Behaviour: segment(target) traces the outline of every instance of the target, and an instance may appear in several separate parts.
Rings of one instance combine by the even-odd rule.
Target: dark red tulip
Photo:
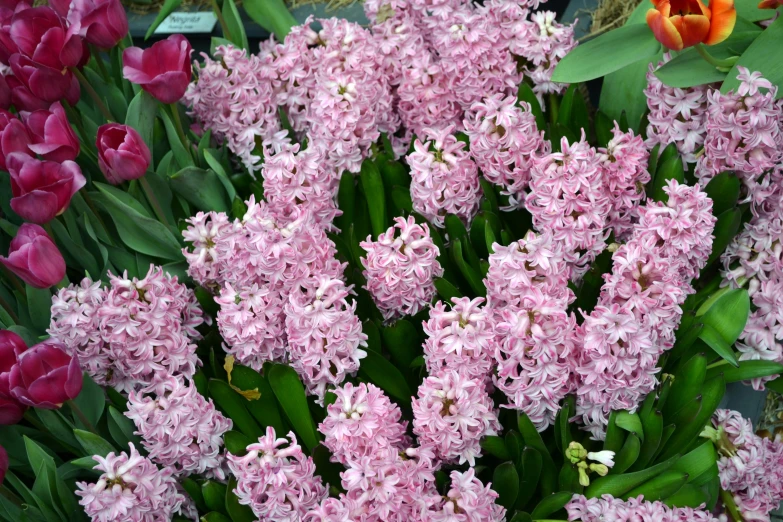
[[[3,42],[11,40],[9,34],[11,21],[15,13],[32,7],[27,2],[16,0],[0,0],[0,63],[8,64],[9,57],[15,52],[16,47],[14,44],[10,50]]]
[[[19,216],[28,221],[40,224],[46,223],[66,210],[73,195],[85,185],[86,181],[78,165],[72,161],[67,161],[60,163],[39,160],[20,153],[13,153],[6,157],[7,168],[11,176],[11,185],[13,197],[10,202],[10,206]]]
[[[7,258],[0,256],[0,262],[28,284],[36,288],[48,288],[60,282],[65,275],[65,262],[57,247],[44,229],[37,225],[30,223],[24,223],[20,227],[10,245],[9,253]]]
[[[75,160],[79,153],[80,147],[78,139],[70,125],[64,110],[60,102],[56,102],[47,110],[36,111],[26,115],[25,120],[32,142],[29,146],[30,150],[47,160],[57,162],[61,162],[69,160]]]
[[[28,131],[24,124],[20,121],[12,114],[4,109],[0,109],[0,170],[7,170],[6,161],[6,157],[12,153],[17,152],[23,153],[32,156],[28,146],[31,141]]]
[[[20,356],[16,365],[11,369],[9,381],[12,395],[25,405],[43,409],[59,409],[63,403],[78,396],[82,386],[82,374],[77,358],[67,353],[64,345],[59,341],[51,338],[30,348]]]
[[[0,486],[4,482],[5,475],[9,467],[9,462],[8,455],[5,449],[0,445]]]
[[[10,108],[11,102],[11,91],[6,80],[4,75],[0,74],[0,109],[6,110]]]
[[[141,86],[144,90],[163,103],[169,104],[179,101],[185,93],[192,76],[192,67],[190,62],[191,46],[188,40],[182,34],[174,34],[144,50],[137,47],[131,47],[124,50],[123,55],[123,74],[126,79]]]
[[[76,32],[79,26],[69,26],[67,22],[51,8],[47,6],[41,6],[16,12],[13,16],[7,33],[0,33],[0,37],[5,47],[26,57],[36,64],[60,71],[68,67],[76,66],[81,60],[83,49],[81,38]]]
[[[23,405],[10,394],[9,383],[10,370],[16,363],[18,358],[28,347],[21,337],[9,330],[0,330],[0,425],[7,425],[19,423],[27,407]]]
[[[41,65],[18,53],[11,56],[10,65],[13,73],[29,90],[33,96],[50,104],[65,97],[72,85],[72,73],[68,70],[60,70]]]
[[[145,175],[151,161],[151,155],[149,149],[137,131],[131,127],[119,124],[105,124],[98,129],[96,143],[100,168],[110,183],[115,185],[125,181],[139,178]]]
[[[122,40],[128,32],[128,23],[125,10],[120,0],[74,0],[70,5],[67,15],[68,22],[74,25],[79,24],[79,33],[87,42],[103,49],[110,49]]]
[[[51,104],[34,96],[27,87],[19,79],[12,75],[5,77],[10,90],[11,102],[17,111],[21,111],[32,112],[36,110],[46,110]]]

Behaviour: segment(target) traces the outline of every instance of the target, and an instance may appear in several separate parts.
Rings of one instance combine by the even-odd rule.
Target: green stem
[[[72,411],[78,418],[83,425],[91,432],[95,434],[99,434],[96,429],[73,400],[69,400],[65,402],[68,404]]]
[[[100,53],[100,49],[89,43],[89,47],[91,54],[95,61],[101,74],[105,81],[110,82],[111,80],[110,76],[101,57]]]
[[[711,369],[717,367],[728,364],[728,361],[726,360],[722,360],[711,364],[707,366],[707,369]]]
[[[111,122],[113,121],[113,117],[108,109],[98,94],[81,71],[75,67],[69,68],[77,77],[82,87],[85,89],[96,104],[107,121]]]
[[[154,211],[159,220],[171,228],[171,225],[166,218],[162,208],[158,200],[155,195],[153,190],[146,178],[146,176],[139,178],[140,183],[144,192],[153,208]]]
[[[15,324],[19,324],[20,322],[19,318],[11,306],[1,295],[0,298],[0,305],[4,308]]]
[[[706,61],[715,67],[720,70],[727,70],[733,67],[739,58],[735,56],[725,59],[719,59],[711,55],[702,44],[699,43],[694,46],[699,55]]]
[[[729,492],[725,490],[721,489],[720,494],[721,499],[733,522],[742,522],[743,519],[734,500],[733,495]]]
[[[188,152],[192,156],[193,154],[191,148],[190,143],[185,133],[176,103],[173,103],[169,105],[178,135],[183,145]]]
[[[233,41],[231,34],[228,28],[227,24],[217,3],[217,0],[211,0],[212,7],[218,19],[221,26],[222,31],[224,38],[230,41]]]

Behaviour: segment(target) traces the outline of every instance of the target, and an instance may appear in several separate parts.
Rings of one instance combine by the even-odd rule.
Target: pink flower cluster
[[[241,504],[249,506],[260,520],[297,521],[327,497],[327,491],[321,482],[320,477],[314,475],[315,467],[312,458],[305,456],[293,433],[289,433],[287,438],[277,438],[275,431],[272,427],[268,427],[265,435],[247,447],[247,453],[243,456],[227,454],[228,467],[237,480],[235,492]]]
[[[200,363],[197,358],[195,341],[202,338],[196,328],[203,323],[202,312],[192,291],[158,267],[152,266],[143,279],[112,276],[106,289],[86,278],[78,285],[71,285],[60,290],[52,302],[52,315],[49,333],[62,341],[69,351],[79,357],[80,363],[97,382],[127,392],[140,389],[153,383],[156,377],[172,376],[190,378]]]
[[[444,227],[445,214],[454,214],[461,218],[463,222],[469,223],[478,211],[481,192],[477,167],[465,147],[465,143],[458,141],[454,133],[454,127],[450,126],[439,130],[427,128],[423,132],[423,142],[418,139],[414,142],[414,150],[405,158],[410,167],[412,180],[410,189],[414,210],[422,215],[437,227]]]
[[[718,465],[721,488],[726,491],[731,492],[743,520],[770,521],[769,513],[778,508],[783,497],[783,482],[781,475],[783,468],[783,443],[756,435],[749,420],[743,418],[738,412],[729,410],[717,410],[712,420],[717,431],[715,444],[720,455]]]
[[[223,458],[221,451],[224,433],[232,428],[232,422],[215,409],[211,399],[205,399],[192,384],[185,385],[179,378],[169,377],[160,380],[141,392],[130,392],[128,400],[128,410],[124,415],[134,422],[150,459],[180,476],[205,473],[220,479],[225,478],[222,468]]]
[[[633,227],[631,239],[614,253],[612,272],[606,275],[598,304],[577,331],[579,354],[573,369],[577,383],[577,412],[594,439],[603,439],[609,413],[613,410],[635,410],[638,404],[656,385],[657,362],[661,354],[673,346],[674,334],[682,315],[681,304],[692,290],[690,282],[704,265],[711,250],[715,218],[712,214],[712,202],[698,186],[690,187],[671,180],[664,189],[668,196],[667,203],[650,202],[639,210],[639,222]]]
[[[575,495],[565,507],[569,521],[592,522],[630,520],[637,522],[718,522],[722,519],[713,517],[704,507],[697,509],[688,507],[672,508],[659,501],[651,502],[644,500],[643,496],[626,500],[619,499],[607,494],[599,498],[587,498],[581,495]]]
[[[105,457],[92,456],[98,464],[93,468],[102,473],[96,483],[78,482],[76,494],[81,497],[80,503],[91,520],[95,522],[115,522],[119,520],[134,522],[157,522],[170,519],[184,507],[185,497],[180,493],[171,468],[158,469],[150,460],[140,455],[131,442],[129,454],[123,452],[119,454],[111,453]]]
[[[419,387],[417,398],[413,400],[413,431],[417,436],[420,444],[432,448],[438,458],[446,462],[468,463],[474,467],[476,458],[481,456],[480,439],[485,436],[496,434],[501,428],[483,379],[470,378],[456,370],[444,370],[426,378]]]
[[[493,356],[498,370],[492,382],[510,399],[507,407],[524,411],[540,431],[552,423],[561,401],[570,390],[569,374],[575,348],[573,335],[576,325],[575,317],[565,311],[575,297],[567,285],[569,272],[562,243],[555,241],[551,233],[536,234],[530,231],[524,238],[506,247],[496,244],[489,258],[489,268],[485,282],[488,294],[488,308],[492,315],[496,340]]]
[[[442,276],[443,270],[437,258],[440,252],[430,236],[428,224],[417,225],[413,217],[409,216],[407,220],[401,217],[394,218],[396,224],[383,233],[374,242],[370,237],[359,245],[366,251],[366,256],[361,260],[365,269],[363,274],[367,281],[366,287],[386,321],[406,315],[414,315],[430,303],[435,294],[434,278]]]
[[[517,102],[516,96],[503,97],[500,93],[485,98],[481,101],[473,104],[464,124],[466,133],[470,141],[470,154],[477,165],[481,166],[482,175],[486,180],[503,188],[502,193],[509,196],[509,207],[515,208],[523,205],[527,187],[530,181],[530,170],[534,163],[536,154],[549,154],[549,142],[544,140],[543,133],[538,130],[530,105],[525,102]]]

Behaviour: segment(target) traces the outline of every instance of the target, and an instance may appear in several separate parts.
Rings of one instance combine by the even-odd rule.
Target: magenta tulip
[[[40,224],[46,223],[66,210],[73,195],[87,183],[78,165],[72,161],[66,161],[59,163],[48,161],[42,161],[17,152],[9,155],[6,159],[7,167],[11,177],[12,198],[10,202],[11,208],[25,220]]]
[[[5,476],[9,466],[9,460],[8,455],[5,449],[0,445],[0,486],[4,481]]]
[[[10,370],[16,363],[20,355],[27,350],[27,346],[20,336],[9,330],[0,330],[0,425],[9,425],[18,423],[21,419],[27,407],[23,405],[10,394],[9,383]]]
[[[59,409],[63,403],[76,397],[80,393],[82,386],[82,372],[77,358],[67,353],[65,347],[60,341],[51,338],[30,348],[20,356],[16,365],[11,369],[9,381],[12,395],[25,405],[43,409]]]
[[[105,124],[98,129],[96,143],[100,168],[108,182],[115,185],[125,181],[139,178],[145,175],[151,161],[151,154],[148,147],[136,130],[129,126],[118,124]]]
[[[68,67],[76,66],[82,58],[83,46],[80,36],[76,32],[79,26],[69,26],[67,22],[51,8],[47,6],[43,6],[18,11],[13,15],[8,32],[0,33],[0,38],[5,46],[13,52],[17,52],[39,65],[53,69],[59,72]]]
[[[32,142],[28,147],[31,151],[50,161],[59,162],[70,160],[75,160],[79,153],[80,147],[78,139],[70,125],[64,110],[60,102],[56,102],[47,110],[36,111],[26,116],[25,120]]]
[[[0,74],[0,109],[7,110],[11,105],[11,91],[6,80],[4,75]]]
[[[10,41],[10,27],[11,21],[15,13],[32,7],[26,2],[18,0],[0,0],[0,63],[7,64],[10,57],[17,50],[14,44],[10,50],[3,42]]]
[[[56,69],[39,64],[16,52],[10,59],[10,65],[13,73],[34,97],[46,102],[45,107],[67,96],[72,86],[73,74],[67,69]]]
[[[0,109],[0,170],[7,170],[6,157],[14,152],[32,155],[29,146],[31,139],[27,129],[24,124],[8,111]]]
[[[5,77],[10,90],[11,102],[17,111],[21,111],[32,112],[36,110],[46,110],[51,104],[42,100],[34,96],[27,87],[19,79],[12,75]]]
[[[192,76],[192,67],[190,62],[191,46],[188,40],[182,34],[173,34],[165,40],[157,42],[147,49],[132,47],[125,49],[123,53],[123,74],[126,79],[141,86],[144,90],[163,103],[169,104],[179,101],[185,93]]]
[[[55,244],[42,227],[31,223],[24,223],[20,227],[10,245],[9,253],[7,258],[0,256],[1,263],[28,284],[36,288],[48,288],[60,282],[65,275],[66,266],[63,257]]]
[[[73,2],[57,0],[51,6],[60,13],[65,5],[65,14],[59,13],[67,18],[69,23],[80,27],[79,34],[89,43],[104,49],[111,49],[124,38],[128,31],[128,22],[125,10],[120,0],[73,0]]]

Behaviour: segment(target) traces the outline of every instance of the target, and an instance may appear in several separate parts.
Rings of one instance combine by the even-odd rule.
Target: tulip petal
[[[65,276],[66,266],[63,258],[57,247],[50,239],[39,238],[35,240],[28,257],[29,270],[48,287],[58,283]]]
[[[38,378],[27,387],[28,397],[35,407],[45,409],[56,409],[58,405],[64,403],[67,398],[64,392],[64,384],[66,368],[59,368]]]
[[[64,388],[66,395],[70,398],[74,398],[78,396],[81,391],[83,384],[82,372],[77,358],[72,356],[68,366],[67,377]]]
[[[58,199],[56,195],[50,192],[35,190],[18,197],[12,198],[10,202],[10,206],[19,216],[28,221],[39,224],[43,224],[52,220],[57,215],[58,209]]]
[[[682,16],[674,16],[670,18],[671,22],[681,36],[684,48],[690,47],[703,42],[710,30],[710,19],[703,15],[690,14]]]
[[[736,21],[737,15],[733,0],[711,0],[710,7],[712,14],[710,29],[703,43],[707,45],[714,45],[724,41],[732,34]]]
[[[676,28],[668,17],[664,16],[661,12],[651,8],[647,13],[646,18],[647,23],[653,32],[657,40],[669,49],[678,51],[683,49],[683,40]]]

